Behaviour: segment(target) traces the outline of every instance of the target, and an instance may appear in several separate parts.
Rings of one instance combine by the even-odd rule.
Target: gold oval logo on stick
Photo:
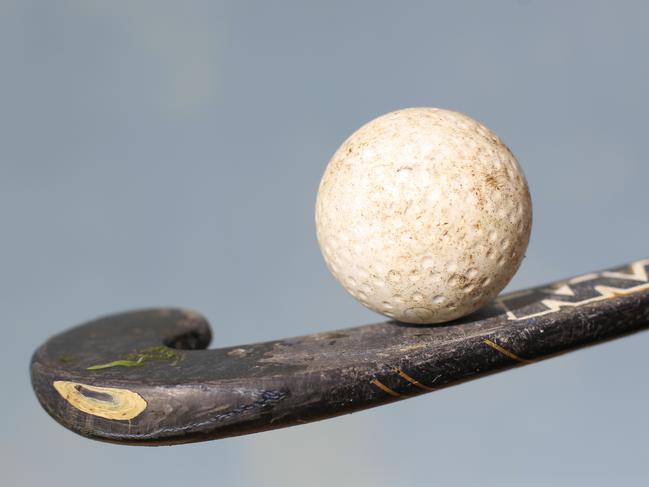
[[[64,399],[75,408],[85,413],[112,420],[129,420],[135,418],[146,409],[147,403],[138,393],[125,389],[93,386],[69,381],[54,381],[53,386]]]

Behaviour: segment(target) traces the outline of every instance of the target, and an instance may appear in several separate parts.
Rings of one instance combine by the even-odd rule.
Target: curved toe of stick
[[[177,374],[189,351],[207,348],[211,340],[209,323],[197,312],[181,309],[149,309],[106,316],[71,329],[50,339],[33,354],[31,365],[31,375],[33,387],[40,402],[49,414],[64,426],[85,436],[110,441],[146,442],[149,437],[146,433],[160,434],[154,425],[161,417],[166,417],[165,410],[173,406],[172,400],[183,395],[176,388],[181,377]],[[159,401],[169,393],[168,400]]]

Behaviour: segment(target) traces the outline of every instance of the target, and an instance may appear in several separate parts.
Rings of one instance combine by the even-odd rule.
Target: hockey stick
[[[108,316],[79,326],[50,339],[34,353],[31,365],[32,384],[39,400],[48,413],[64,426],[86,437],[120,443],[150,445],[183,443],[221,438],[306,423],[392,402],[649,327],[649,259],[621,267],[503,296],[478,313],[453,323],[426,327],[387,322],[275,341],[211,350],[201,350],[209,344],[211,332],[204,318],[193,312],[175,309],[155,309]]]

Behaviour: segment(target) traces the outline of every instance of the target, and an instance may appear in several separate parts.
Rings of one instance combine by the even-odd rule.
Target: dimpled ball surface
[[[445,322],[467,315],[493,300],[515,274],[524,256],[530,235],[532,219],[531,199],[524,175],[512,152],[496,135],[480,123],[461,113],[435,108],[409,108],[386,114],[366,124],[348,138],[332,157],[321,180],[316,206],[317,237],[327,265],[340,284],[366,307],[400,321],[421,324]]]

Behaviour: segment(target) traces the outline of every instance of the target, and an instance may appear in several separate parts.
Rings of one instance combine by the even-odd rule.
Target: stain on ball
[[[320,183],[316,207],[317,238],[330,271],[339,282],[368,308],[400,321],[418,324],[441,323],[467,315],[495,298],[519,268],[529,241],[532,222],[532,204],[525,176],[511,151],[492,131],[466,115],[448,110],[424,107],[403,109],[383,115],[361,127],[344,142],[331,158]],[[370,287],[366,285],[368,274],[383,280]]]

